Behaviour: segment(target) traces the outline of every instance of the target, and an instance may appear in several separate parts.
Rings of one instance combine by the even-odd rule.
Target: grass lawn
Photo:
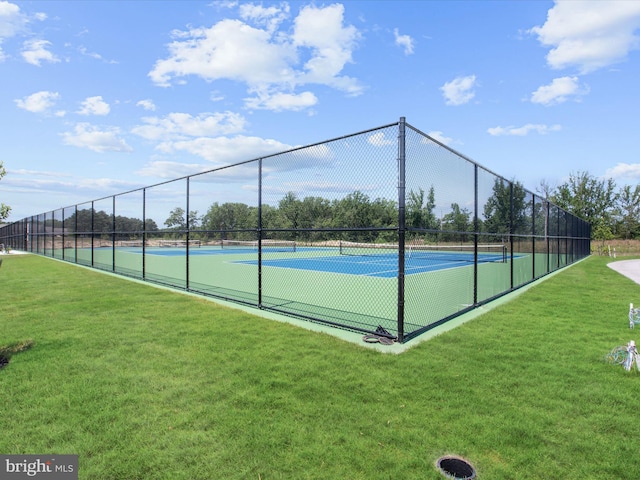
[[[146,480],[157,479],[294,479],[443,479],[434,464],[444,454],[459,454],[474,465],[479,479],[638,479],[640,463],[637,443],[640,375],[603,362],[606,352],[633,339],[640,344],[640,330],[629,331],[627,316],[629,302],[640,304],[640,286],[606,267],[609,257],[592,257],[549,278],[508,303],[398,355],[384,354],[284,323],[272,321],[207,301],[37,256],[5,256],[0,273],[0,347],[33,340],[31,348],[14,354],[0,373],[0,454],[78,454],[80,479]]]

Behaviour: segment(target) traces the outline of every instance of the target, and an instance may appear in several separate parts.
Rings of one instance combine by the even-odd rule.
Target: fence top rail
[[[510,180],[480,164],[471,158],[452,148],[425,133],[408,123],[406,123],[406,127],[427,138],[434,143],[461,158],[471,163],[476,167],[481,169],[490,174],[502,180],[511,184],[516,183],[514,180]],[[523,187],[524,191],[532,196],[534,202],[537,200],[541,202],[545,202],[549,205],[555,205],[547,199]],[[575,217],[583,221],[585,221],[581,217]]]
[[[55,215],[56,212],[88,205],[93,209],[95,203],[111,199],[115,202],[116,198],[126,195],[169,184],[173,182],[188,181],[189,179],[238,166],[245,165],[307,149],[329,143],[343,140],[393,127],[405,126],[462,159],[509,184],[514,184],[515,180],[509,180],[481,165],[469,157],[455,150],[406,122],[404,117],[400,117],[399,121],[341,136],[310,144],[289,149],[231,164],[219,166],[214,168],[157,183],[86,201],[62,207],[28,217],[18,221],[28,221],[41,216]],[[546,199],[522,187],[524,191],[532,196],[532,202],[543,202],[551,209],[558,209],[558,214],[567,213]],[[578,220],[585,222],[582,218],[573,216]]]
[[[224,165],[203,171],[168,180],[154,184],[136,188],[118,193],[86,201],[76,204],[65,206],[39,214],[37,215],[52,213],[56,211],[74,207],[80,205],[106,200],[115,197],[125,195],[168,184],[173,182],[190,179],[189,178],[224,170],[230,168],[248,164],[306,149],[315,147],[324,144],[366,134],[375,131],[397,126],[399,122],[395,122],[380,126],[341,136],[314,143],[296,147],[289,149],[231,164]]]

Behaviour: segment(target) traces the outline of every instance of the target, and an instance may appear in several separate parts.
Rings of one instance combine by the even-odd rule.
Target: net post
[[[404,343],[404,311],[405,293],[404,289],[405,285],[405,230],[406,226],[405,197],[405,162],[406,158],[405,137],[405,117],[400,117],[399,123],[398,140],[398,293],[397,316],[397,326],[398,342]]]

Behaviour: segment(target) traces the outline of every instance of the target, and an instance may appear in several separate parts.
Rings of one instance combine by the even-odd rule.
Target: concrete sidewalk
[[[608,264],[608,267],[621,274],[629,278],[640,285],[640,260],[625,260],[623,261],[619,261],[613,262]]]

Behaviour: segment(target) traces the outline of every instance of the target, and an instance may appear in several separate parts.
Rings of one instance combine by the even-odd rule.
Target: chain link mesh
[[[384,333],[404,341],[477,306],[590,254],[590,225],[524,189],[520,183],[504,179],[402,121],[396,123],[312,145],[29,217],[0,228],[0,243],[15,248],[185,290],[365,333]]]

